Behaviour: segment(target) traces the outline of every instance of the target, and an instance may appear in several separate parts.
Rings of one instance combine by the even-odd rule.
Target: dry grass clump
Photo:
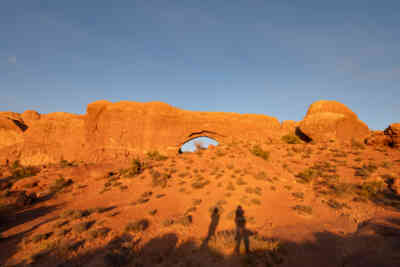
[[[82,233],[90,229],[90,227],[96,222],[94,221],[85,221],[87,222],[82,222],[74,225],[72,226],[72,230],[77,233]]]
[[[40,242],[44,240],[46,240],[54,233],[50,232],[47,232],[49,233],[38,234],[32,237],[31,241],[34,243],[36,243]]]
[[[159,161],[163,161],[168,159],[168,157],[159,153],[156,149],[155,151],[152,151],[147,153],[147,157],[152,160]]]
[[[72,179],[66,179],[62,176],[60,176],[59,179],[56,180],[53,185],[50,186],[50,192],[55,193],[61,192],[66,188],[73,184],[73,183]]]
[[[371,163],[367,164],[369,165],[363,164],[363,166],[361,167],[354,167],[355,171],[355,176],[358,176],[364,179],[368,178],[371,174],[377,170],[378,168],[375,164]]]
[[[318,177],[318,173],[315,169],[311,168],[308,168],[295,175],[297,182],[305,184],[306,183],[310,183],[314,178]]]
[[[310,206],[301,205],[297,205],[291,208],[296,211],[298,214],[303,215],[311,215],[312,213],[312,207]]]
[[[145,230],[149,227],[150,223],[147,219],[142,219],[137,221],[128,223],[125,228],[125,231],[129,232],[133,232],[136,233],[141,232]]]
[[[297,199],[302,200],[304,199],[304,193],[302,192],[294,192],[293,191],[292,196]]]
[[[159,186],[163,188],[167,187],[168,181],[171,177],[172,176],[168,173],[164,173],[162,174],[158,171],[153,171],[152,174],[152,186],[154,187]]]
[[[27,177],[34,176],[41,171],[39,170],[41,169],[31,166],[22,166],[19,161],[20,160],[16,160],[11,166],[11,174],[14,178],[19,179],[25,178]]]
[[[260,157],[265,160],[268,160],[270,155],[270,152],[264,150],[258,145],[253,146],[250,150],[250,152],[254,155],[258,157]]]
[[[144,173],[143,172],[145,168],[145,163],[144,163],[137,158],[132,160],[131,167],[127,169],[121,169],[120,171],[120,175],[123,177],[127,178],[134,177],[142,173]]]
[[[112,229],[105,227],[101,227],[103,228],[100,228],[89,231],[89,235],[92,239],[101,238],[105,238],[111,230]]]
[[[284,143],[291,144],[301,144],[302,142],[300,138],[295,135],[291,134],[289,134],[282,136],[281,139]]]
[[[354,149],[363,149],[361,150],[365,149],[365,145],[362,143],[354,139],[352,139],[351,142],[351,147]]]
[[[76,167],[79,165],[74,161],[70,162],[67,160],[64,159],[60,160],[60,166],[61,168],[72,167]]]
[[[195,182],[193,182],[191,186],[192,186],[193,189],[200,189],[206,186],[210,183],[210,181],[205,179],[204,177],[200,176],[198,176]]]

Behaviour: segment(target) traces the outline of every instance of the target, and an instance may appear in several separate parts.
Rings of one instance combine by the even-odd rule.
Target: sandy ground
[[[316,144],[296,145],[280,144],[260,146],[270,153],[267,161],[250,153],[251,145],[242,143],[233,143],[198,152],[179,154],[160,161],[142,158],[146,165],[143,172],[136,176],[127,178],[120,174],[120,170],[130,168],[132,164],[119,162],[96,164],[80,163],[75,166],[62,167],[58,164],[42,168],[37,175],[20,179],[8,191],[24,190],[38,194],[41,200],[29,206],[4,213],[2,217],[0,248],[0,264],[6,266],[205,266],[296,266],[400,266],[400,198],[393,196],[383,201],[373,197],[360,202],[357,191],[348,190],[342,194],[318,193],[318,177],[307,183],[300,183],[296,175],[318,163],[329,163],[330,167],[324,173],[331,184],[351,184],[356,185],[372,181],[382,182],[389,175],[396,178],[400,176],[400,151],[387,148],[367,147],[363,149],[332,143],[321,145]],[[236,239],[235,211],[239,204],[244,209],[251,253],[245,254],[243,243],[239,255],[235,254]],[[61,177],[72,179],[73,183],[50,197],[46,197],[52,184]],[[376,167],[367,178],[356,176],[354,168],[373,163]],[[214,207],[218,207],[218,220],[214,222],[216,229],[209,242],[205,242],[212,220],[211,215]],[[9,167],[2,166],[3,181],[9,173]],[[154,184],[154,179],[165,179],[165,186]],[[68,214],[69,210],[87,212],[80,215]],[[76,225],[88,222],[82,230]],[[145,224],[133,224],[145,219]]]

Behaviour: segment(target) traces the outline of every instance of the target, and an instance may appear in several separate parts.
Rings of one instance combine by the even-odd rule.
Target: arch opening
[[[183,143],[180,147],[178,152],[180,153],[191,152],[195,152],[201,150],[207,149],[210,145],[216,146],[219,144],[218,141],[210,137],[206,136],[198,136],[190,139]]]

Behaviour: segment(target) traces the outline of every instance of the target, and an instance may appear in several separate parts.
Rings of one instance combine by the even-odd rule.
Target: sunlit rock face
[[[218,112],[199,112],[183,110],[161,102],[152,102],[144,103],[128,101],[112,102],[101,100],[88,105],[86,114],[80,115],[61,112],[42,114],[29,110],[21,114],[10,112],[0,112],[0,162],[18,159],[24,164],[42,164],[61,161],[61,159],[91,162],[111,161],[115,160],[128,161],[134,156],[156,150],[163,153],[177,153],[183,144],[198,137],[209,137],[222,144],[234,141],[242,141],[250,144],[259,143],[267,144],[280,143],[283,135],[297,135],[306,141],[323,142],[334,140],[346,142],[356,140],[372,144],[378,142],[388,145],[399,146],[399,124],[393,124],[381,135],[373,134],[365,123],[359,120],[356,114],[342,103],[324,100],[313,103],[309,108],[303,120],[298,122],[288,120],[281,123],[275,118],[265,115]]]
[[[365,123],[358,119],[357,115],[346,106],[344,104],[334,101],[321,100],[316,102],[311,105],[304,119],[300,123],[299,130],[312,140],[318,142],[326,142],[331,140],[344,141],[356,140],[363,141],[368,136],[370,132],[368,127]]]

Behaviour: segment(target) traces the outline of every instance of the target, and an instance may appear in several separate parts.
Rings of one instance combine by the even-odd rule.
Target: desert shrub
[[[60,167],[64,168],[69,167],[75,167],[79,165],[74,161],[70,162],[67,160],[62,159],[61,161],[60,159]]]
[[[312,168],[308,168],[304,170],[296,175],[297,181],[300,183],[309,183],[315,178],[319,175],[318,174],[316,170]]]
[[[69,233],[72,229],[70,228],[66,229],[59,229],[55,231],[55,235],[58,237],[63,237]]]
[[[62,221],[55,223],[54,226],[55,228],[59,228],[69,223],[69,221],[67,220],[62,220]]]
[[[165,188],[167,185],[168,181],[171,177],[171,175],[167,173],[161,174],[160,172],[156,171],[152,173],[152,184],[155,188],[155,186],[159,186],[163,188]]]
[[[337,201],[333,199],[329,199],[326,203],[327,205],[333,209],[341,209],[346,206],[346,205]]]
[[[282,136],[281,139],[284,143],[291,144],[298,144],[302,143],[301,139],[295,135],[291,134],[289,134]]]
[[[352,184],[348,183],[339,183],[337,184],[332,184],[329,186],[329,190],[330,188],[332,194],[338,197],[341,197],[345,195],[352,194],[354,187]]]
[[[247,183],[248,182],[244,181],[242,177],[238,177],[240,178],[237,180],[237,185],[240,185],[238,186],[242,185],[246,185]]]
[[[192,184],[192,188],[195,189],[200,189],[204,187],[210,183],[210,181],[202,179],[200,179],[198,180],[193,183]]]
[[[85,221],[87,222],[82,222],[74,225],[72,226],[72,230],[77,233],[82,233],[90,229],[90,228],[94,223],[94,221]]]
[[[149,215],[152,215],[153,216],[157,214],[158,210],[156,209],[149,211]]]
[[[382,161],[381,167],[387,169],[392,167],[392,163],[385,161],[383,163]]]
[[[32,237],[32,242],[36,243],[40,242],[44,240],[46,240],[54,233],[50,232],[47,232],[49,233],[39,234],[38,234]]]
[[[165,228],[166,227],[173,225],[175,222],[173,219],[169,218],[168,218],[166,219],[162,222],[162,224]]]
[[[294,197],[298,199],[299,199],[303,200],[304,198],[304,193],[302,192],[293,192],[292,195]]]
[[[134,232],[136,233],[141,232],[147,229],[148,228],[150,223],[149,222],[147,219],[142,219],[137,221],[129,223],[128,223],[126,227],[125,226],[125,231],[130,232]]]
[[[359,188],[358,194],[362,197],[369,199],[376,197],[378,194],[384,191],[386,187],[383,181],[368,181],[368,182],[364,182]]]
[[[50,186],[50,191],[53,193],[61,192],[63,189],[73,184],[73,183],[72,179],[65,179],[64,177],[60,176],[59,179],[56,180],[53,185]]]
[[[312,213],[312,207],[310,206],[301,205],[297,205],[291,208],[296,211],[298,214],[305,215],[311,215]]]
[[[268,178],[267,174],[263,171],[260,172],[255,175],[254,174],[254,178],[257,180],[266,181],[273,181],[269,178]]]
[[[271,152],[265,151],[258,145],[255,145],[255,147],[254,145],[250,151],[254,156],[255,154],[255,156],[263,158],[264,160],[268,160],[270,153]]]
[[[176,223],[180,224],[184,226],[190,226],[188,225],[192,224],[193,220],[192,215],[185,215],[181,217],[176,220]]]
[[[19,165],[19,163],[14,163],[13,166],[12,165],[12,170],[11,172],[13,177],[19,179],[27,177],[34,176],[41,171],[37,168],[32,166],[23,166]],[[15,167],[14,165],[15,164]]]
[[[371,163],[367,164],[369,165],[363,164],[364,165],[360,168],[358,167],[354,168],[355,170],[355,176],[359,176],[365,179],[366,178],[370,176],[371,174],[377,170],[377,166],[375,164]]]
[[[168,159],[168,157],[159,153],[156,149],[155,151],[148,152],[147,155],[149,159],[158,161],[162,161]]]
[[[125,177],[132,177],[136,176],[140,174],[144,171],[144,166],[145,164],[137,158],[132,160],[132,163],[130,168],[123,170],[122,169],[121,175],[123,175]]]
[[[353,149],[365,149],[365,145],[362,143],[358,141],[353,138],[351,141],[351,145]]]
[[[102,227],[102,228],[95,229],[90,231],[89,234],[89,236],[93,239],[100,237],[101,238],[105,238],[110,231],[111,229],[106,227]]]

